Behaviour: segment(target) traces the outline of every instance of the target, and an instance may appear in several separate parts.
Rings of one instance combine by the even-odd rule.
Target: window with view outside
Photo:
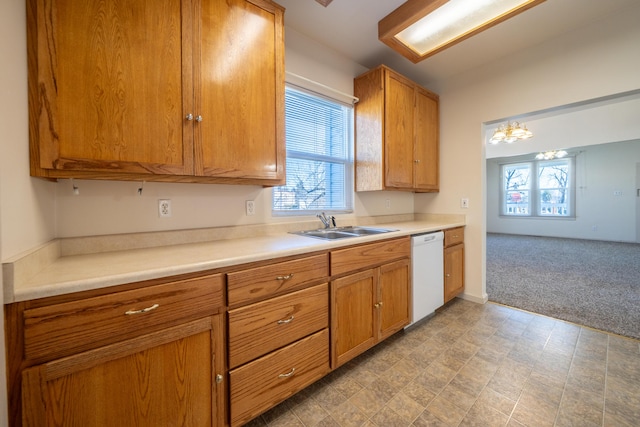
[[[506,195],[504,215],[530,215],[529,201],[531,166],[530,164],[515,164],[513,165],[507,165],[503,166],[505,187],[505,197]]]
[[[273,188],[273,213],[314,213],[320,211],[351,211],[351,183],[352,167],[350,151],[352,136],[352,108],[339,102],[287,86],[285,96],[286,153],[286,185]]]
[[[542,217],[575,217],[572,197],[574,185],[572,176],[574,161],[573,157],[560,159],[503,164],[501,168],[502,173],[501,190],[502,207],[501,211],[503,216]]]

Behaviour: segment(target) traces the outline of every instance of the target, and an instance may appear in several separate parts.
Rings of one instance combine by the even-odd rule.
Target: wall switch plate
[[[247,216],[251,216],[255,214],[255,202],[251,200],[247,200],[246,203],[246,214]]]
[[[171,206],[171,200],[167,199],[160,199],[162,200],[158,200],[158,214],[160,218],[167,217],[171,217],[172,213]]]
[[[469,199],[467,198],[462,198],[461,201],[461,205],[460,203],[461,208],[468,208],[469,206]]]

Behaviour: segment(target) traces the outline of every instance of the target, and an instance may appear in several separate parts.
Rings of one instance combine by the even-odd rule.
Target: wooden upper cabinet
[[[422,191],[435,192],[439,191],[439,99],[430,92],[417,86],[415,95],[416,105],[415,133],[414,176],[414,188],[418,191]]]
[[[355,108],[356,148],[356,191],[368,191],[393,189],[420,192],[439,192],[439,133],[438,96],[385,66],[380,66],[354,79],[354,94],[360,99]]]
[[[255,179],[284,180],[285,147],[284,142],[284,55],[283,10],[278,6],[266,1],[228,0],[203,1],[201,18],[200,85],[196,90],[196,110],[201,111],[203,119],[196,134],[197,175]]]
[[[385,76],[385,121],[384,136],[385,140],[384,149],[385,162],[384,179],[386,187],[405,188],[411,189],[413,185],[413,173],[415,117],[414,110],[414,83],[394,73],[388,72]]]
[[[283,9],[267,0],[97,0],[86,2],[55,0],[28,0],[28,37],[31,175],[52,178],[71,178],[243,183],[271,185],[278,184],[284,179],[284,67]]]

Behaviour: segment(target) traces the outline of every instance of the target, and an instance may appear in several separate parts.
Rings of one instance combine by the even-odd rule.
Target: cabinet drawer
[[[408,236],[402,238],[367,244],[340,250],[331,251],[331,275],[337,275],[377,265],[398,259],[410,257],[411,250],[410,243],[410,239]]]
[[[49,360],[70,354],[102,346],[181,323],[187,320],[212,315],[223,306],[223,278],[221,274],[158,285],[65,303],[25,310],[24,315],[24,342],[26,359]]]
[[[235,306],[259,300],[294,289],[306,283],[326,281],[329,273],[328,266],[328,254],[321,254],[300,259],[253,268],[228,274],[227,279],[229,306]]]
[[[229,311],[229,366],[233,368],[293,342],[316,331],[328,327],[328,283],[317,286]]]
[[[329,331],[325,329],[310,336],[234,370],[230,372],[230,396],[231,422],[232,426],[241,425],[325,375],[329,370]]]
[[[461,227],[445,230],[444,231],[444,246],[447,247],[464,242],[464,229],[465,228]]]

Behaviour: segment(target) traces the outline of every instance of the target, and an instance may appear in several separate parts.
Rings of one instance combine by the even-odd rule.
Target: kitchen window
[[[558,159],[527,162],[511,163],[501,165],[501,215],[510,217],[565,218],[575,218],[575,191],[574,168],[575,162],[573,157]]]
[[[293,214],[325,212],[350,212],[352,208],[352,184],[353,164],[351,155],[353,143],[353,110],[352,106],[287,84],[285,96],[286,154],[286,185],[273,188],[273,214]]]

